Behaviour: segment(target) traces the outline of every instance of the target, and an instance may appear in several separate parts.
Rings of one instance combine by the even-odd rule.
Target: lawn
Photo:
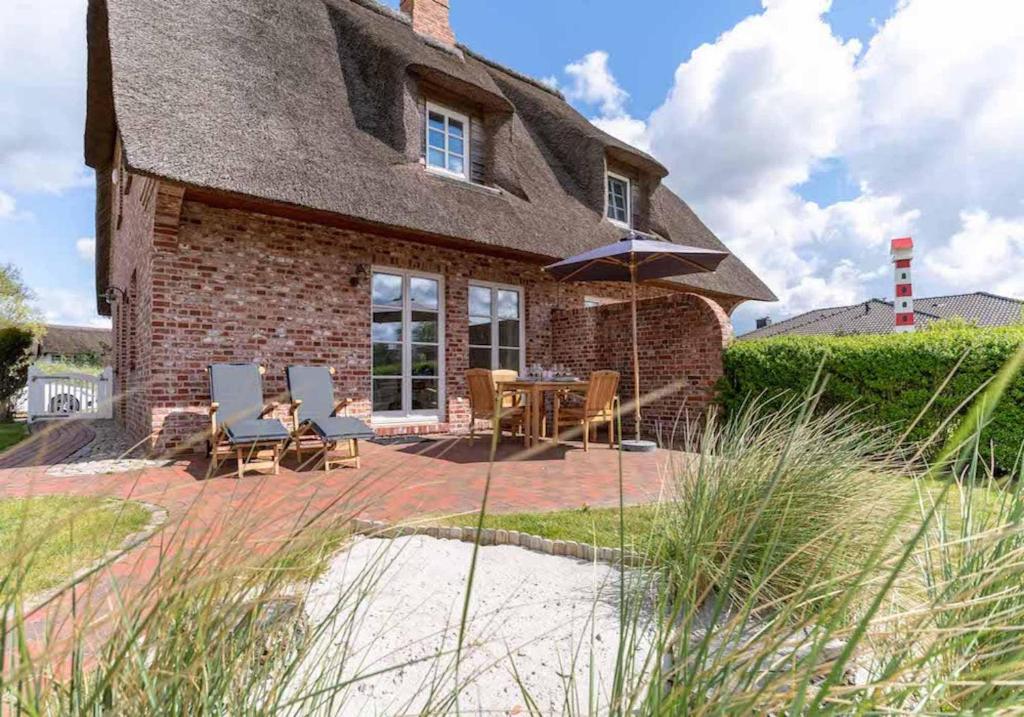
[[[556,540],[574,541],[608,547],[619,547],[619,513],[617,508],[592,508],[585,506],[577,509],[547,512],[504,514],[493,514],[486,516],[484,528],[512,530]],[[625,529],[627,547],[647,544],[653,534],[659,512],[659,506],[655,505],[628,506],[625,511]],[[476,527],[479,518],[475,513],[442,519],[442,524],[463,527]]]
[[[548,512],[535,512],[504,514],[491,514],[486,517],[484,528],[513,530],[554,540],[576,541],[604,547],[619,547],[619,513],[617,508],[592,508],[584,506],[577,509]],[[657,523],[660,515],[665,513],[666,507],[654,505],[628,506],[625,510],[625,530],[627,547],[650,546],[659,534]],[[972,503],[976,512],[994,510],[998,503],[998,489],[975,489],[972,495]],[[954,486],[947,493],[946,502],[953,527],[958,525],[960,490]],[[463,527],[476,527],[479,518],[475,513],[443,518],[440,524]],[[926,493],[936,496],[940,495],[945,483],[938,481],[922,481],[921,486]],[[906,483],[905,477],[892,479]]]
[[[21,589],[24,594],[30,594],[58,585],[80,569],[87,566],[121,544],[126,537],[142,529],[150,521],[150,512],[137,503],[92,497],[48,496],[0,500],[0,581],[7,581],[15,572],[21,572]]]
[[[2,422],[0,425],[0,451],[6,450],[26,437],[28,433],[26,424],[18,422]]]

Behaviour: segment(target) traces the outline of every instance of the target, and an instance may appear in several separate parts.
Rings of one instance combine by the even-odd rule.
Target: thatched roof
[[[86,162],[101,171],[109,164],[116,129],[120,132],[127,169],[200,189],[222,191],[354,218],[377,226],[419,231],[542,258],[558,259],[617,239],[621,231],[602,219],[605,159],[631,166],[651,183],[649,228],[675,242],[716,249],[725,248],[684,202],[659,183],[667,170],[652,157],[604,133],[571,108],[558,93],[473,54],[466,48],[443,48],[416,34],[403,16],[367,0],[90,0],[88,113],[86,127]],[[425,172],[419,161],[420,118],[415,103],[417,81],[459,97],[479,111],[489,130],[488,188],[449,180]],[[730,256],[713,275],[686,278],[684,284],[726,295],[771,301],[773,294],[739,259]],[[98,216],[98,287],[106,288],[108,219],[104,210]]]
[[[86,354],[91,354],[103,359],[109,359],[112,342],[112,333],[110,329],[65,325],[46,325],[44,333],[38,341],[35,352],[37,356],[48,355],[70,357],[80,356]]]

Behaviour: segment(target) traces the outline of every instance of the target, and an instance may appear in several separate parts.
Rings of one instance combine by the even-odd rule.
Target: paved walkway
[[[169,466],[125,473],[90,476],[48,474],[46,465],[0,471],[0,497],[53,494],[97,495],[145,501],[165,508],[169,525],[155,538],[124,556],[88,586],[88,611],[79,593],[79,614],[89,614],[90,624],[101,623],[115,604],[146,584],[174,550],[195,546],[219,535],[268,544],[313,519],[362,517],[392,521],[420,519],[424,516],[479,510],[488,472],[488,439],[480,440],[471,448],[465,439],[448,439],[407,445],[383,446],[367,443],[362,446],[362,469],[339,468],[331,472],[282,470],[281,475],[249,474],[241,481],[235,477],[232,463],[222,467],[226,475],[206,479],[208,461],[196,456],[181,458]],[[599,445],[586,452],[575,446],[548,447],[527,456],[517,442],[503,442],[492,470],[490,512],[535,511],[617,505],[619,492],[618,452]],[[651,502],[661,496],[666,479],[684,455],[663,451],[653,454],[622,454],[623,492],[628,503]],[[29,618],[31,636],[39,640],[65,631],[69,611],[57,601],[40,609]]]
[[[0,469],[6,469],[36,466],[49,466],[63,461],[90,443],[95,438],[95,431],[87,423],[79,421],[52,421],[46,423],[36,432],[0,455]]]

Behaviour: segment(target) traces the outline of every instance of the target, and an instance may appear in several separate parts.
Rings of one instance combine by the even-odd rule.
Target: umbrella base
[[[651,441],[641,440],[625,440],[621,442],[622,450],[628,452],[654,452],[657,448],[657,444]]]

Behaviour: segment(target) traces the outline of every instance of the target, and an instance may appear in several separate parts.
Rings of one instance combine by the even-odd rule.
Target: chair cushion
[[[312,419],[307,422],[320,437],[330,441],[346,439],[370,439],[375,437],[374,431],[361,420],[351,417],[328,417]]]
[[[262,442],[271,442],[289,439],[290,435],[284,425],[277,419],[251,419],[236,422],[223,428],[231,445],[241,445]]]
[[[333,416],[335,403],[334,398],[333,380],[329,368],[322,366],[288,366],[286,370],[286,376],[289,392],[292,400],[301,400],[302,404],[299,410],[299,416],[301,420],[309,420],[327,418]]]
[[[257,364],[214,364],[209,367],[210,391],[211,400],[219,405],[216,416],[219,425],[228,426],[251,420],[258,420],[263,408],[262,380]]]

